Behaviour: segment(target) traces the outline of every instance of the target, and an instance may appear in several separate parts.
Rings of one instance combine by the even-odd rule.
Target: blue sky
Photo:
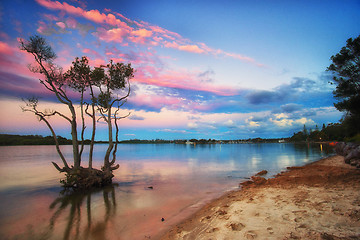
[[[239,139],[258,137],[287,137],[302,129],[304,124],[311,128],[338,121],[343,115],[333,107],[332,87],[328,82],[332,77],[325,71],[330,62],[330,57],[338,52],[350,37],[356,38],[360,33],[360,1],[354,1],[109,1],[75,0],[61,1],[39,0],[34,1],[6,0],[0,3],[0,107],[7,113],[0,117],[0,129],[1,133],[49,135],[47,127],[29,113],[21,112],[21,98],[38,95],[42,100],[42,108],[61,108],[38,82],[39,77],[29,72],[26,66],[34,60],[18,48],[20,38],[28,39],[30,35],[38,34],[45,37],[51,44],[58,56],[56,63],[66,70],[75,57],[88,56],[92,66],[104,65],[111,59],[117,62],[131,63],[136,70],[135,76],[132,80],[133,91],[123,109],[124,114],[131,112],[130,117],[121,121],[120,139],[185,139],[196,138]],[[57,119],[52,119],[53,124],[61,136],[70,137],[69,126]],[[106,131],[104,123],[99,123],[98,140],[106,140]]]

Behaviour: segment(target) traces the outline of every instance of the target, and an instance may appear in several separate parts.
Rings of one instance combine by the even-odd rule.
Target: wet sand
[[[299,239],[360,239],[360,170],[344,163],[343,156],[334,156],[300,167],[293,167],[273,178],[267,180],[261,177],[252,177],[252,180],[242,184],[241,190],[232,191],[208,204],[183,222],[174,226],[164,235],[159,239]]]

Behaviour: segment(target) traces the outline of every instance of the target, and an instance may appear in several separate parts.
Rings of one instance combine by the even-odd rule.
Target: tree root
[[[70,170],[70,168],[66,168],[66,167],[61,168],[58,166],[59,165],[54,162],[52,162],[52,163],[57,170],[61,172],[69,172]]]
[[[85,190],[102,187],[107,185],[112,184],[112,179],[114,176],[111,171],[103,171],[96,169],[83,168],[66,170],[56,167],[54,163],[54,166],[61,172],[66,172],[64,179],[60,180],[64,188],[74,191]]]
[[[110,167],[111,171],[115,170],[119,168],[119,164],[116,165],[112,167]]]

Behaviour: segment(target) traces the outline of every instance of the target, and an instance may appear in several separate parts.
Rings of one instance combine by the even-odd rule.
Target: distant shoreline
[[[244,182],[241,189],[232,191],[209,203],[186,220],[172,227],[161,239],[165,240],[176,239],[240,239],[285,239],[289,238],[300,239],[356,239],[360,237],[360,214],[358,209],[360,198],[360,170],[345,163],[343,156],[335,155],[306,165],[302,167],[289,167],[288,171],[280,173],[276,177],[268,179],[257,176],[253,176],[250,181]]]
[[[236,144],[259,143],[316,143],[320,143],[324,144],[329,143],[332,141],[322,142],[307,142],[303,141],[297,142],[289,141],[289,138],[270,138],[266,139],[258,138],[253,138],[251,139],[227,140],[203,139],[195,139],[187,140],[183,139],[177,140],[165,140],[161,139],[149,140],[142,140],[138,139],[124,140],[117,142],[120,144],[165,144],[169,143],[180,144],[191,144],[195,145],[200,144]],[[40,135],[20,135],[4,134],[0,134],[0,146],[10,146],[33,145],[55,145],[55,142],[52,136],[48,136],[44,137]],[[58,136],[58,141],[60,145],[72,145],[72,141],[68,139]],[[95,144],[108,144],[108,141],[95,141]],[[90,145],[90,140],[86,139],[84,142],[85,145]],[[79,141],[80,145],[83,141]]]

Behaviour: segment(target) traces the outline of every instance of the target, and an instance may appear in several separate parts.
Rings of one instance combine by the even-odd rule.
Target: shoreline
[[[253,175],[252,180],[241,183],[241,189],[231,191],[212,201],[180,223],[173,226],[159,238],[164,240],[177,239],[360,239],[360,170],[355,167],[345,164],[343,156],[335,155],[298,167],[289,167],[287,171],[279,173],[275,177],[267,179]]]

